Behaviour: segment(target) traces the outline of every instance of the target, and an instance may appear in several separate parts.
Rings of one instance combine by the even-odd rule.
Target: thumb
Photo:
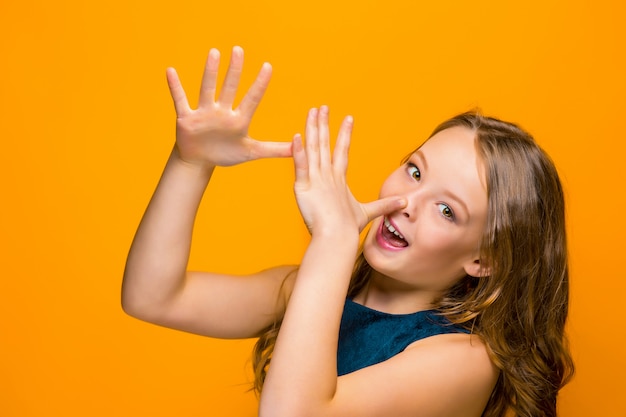
[[[375,218],[401,209],[405,207],[407,203],[404,198],[395,196],[396,197],[388,197],[371,202],[362,204],[362,208],[366,218],[366,222],[362,225],[361,230],[371,221]]]
[[[279,157],[292,157],[292,146],[291,142],[268,142],[253,140],[250,141],[250,159],[254,160],[255,159]]]

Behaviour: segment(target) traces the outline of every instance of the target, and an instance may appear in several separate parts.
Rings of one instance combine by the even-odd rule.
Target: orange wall
[[[622,297],[626,289],[622,242],[626,233],[624,218],[624,127],[626,8],[621,0],[515,2],[489,1],[458,2],[374,1],[261,2],[244,0],[167,2],[110,0],[106,1],[1,2],[0,6],[0,130],[1,232],[0,373],[0,416],[146,416],[255,415],[255,400],[247,385],[250,341],[215,341],[152,326],[124,316],[118,303],[126,251],[173,143],[174,114],[163,76],[166,66],[176,66],[188,90],[196,92],[207,49],[217,46],[227,56],[232,45],[242,45],[248,54],[244,82],[248,83],[265,59],[274,64],[275,76],[251,132],[258,138],[286,140],[302,128],[308,107],[330,104],[334,127],[347,112],[356,120],[350,179],[355,194],[363,200],[374,198],[384,177],[438,121],[477,105],[487,113],[518,122],[531,131],[556,160],[568,194],[573,290],[570,329],[572,349],[578,366],[576,378],[563,392],[559,403],[563,416],[625,416],[626,366],[623,343]],[[263,161],[219,172],[209,191],[226,202],[226,208],[201,207],[191,265],[195,268],[248,272],[277,263],[298,262],[307,240],[291,194],[292,176],[290,161]]]

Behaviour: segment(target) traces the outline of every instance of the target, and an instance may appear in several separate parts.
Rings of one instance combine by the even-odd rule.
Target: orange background
[[[0,155],[1,206],[0,407],[1,416],[146,416],[255,415],[256,400],[248,390],[250,341],[218,341],[160,328],[130,318],[120,310],[119,293],[125,257],[135,229],[157,181],[174,139],[174,113],[165,84],[165,67],[176,66],[188,91],[195,97],[208,48],[217,46],[227,58],[232,45],[243,45],[247,55],[243,82],[248,85],[265,59],[274,65],[274,78],[250,132],[257,138],[287,140],[302,129],[307,108],[328,103],[335,129],[343,114],[353,114],[356,122],[349,180],[356,195],[364,200],[374,199],[385,176],[439,121],[472,107],[524,125],[555,159],[567,191],[572,268],[571,343],[578,370],[574,381],[561,392],[560,407],[563,416],[626,416],[623,298],[626,291],[622,244],[626,229],[621,211],[624,206],[624,126],[626,10],[622,0],[504,2],[500,0],[464,2],[373,1],[260,2],[239,0],[170,2],[134,1],[83,2],[70,0],[22,2],[4,0],[0,5],[1,150]],[[220,208],[203,204],[197,224],[191,267],[221,271],[250,272],[277,263],[297,263],[306,245],[306,234],[292,197],[292,168],[289,160],[257,162],[218,172],[208,192],[225,203]]]

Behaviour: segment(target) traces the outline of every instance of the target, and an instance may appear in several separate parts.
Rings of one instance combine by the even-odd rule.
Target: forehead
[[[475,131],[465,127],[459,126],[445,129],[437,133],[427,140],[417,151],[426,157],[432,158],[443,164],[457,164],[464,167],[470,167],[478,168],[478,172],[482,171],[483,162],[477,150],[476,135]]]
[[[476,155],[476,134],[474,130],[461,126],[450,127],[435,134],[420,146],[419,150],[426,153],[427,151],[438,152],[442,147],[448,153],[458,153],[466,157]]]
[[[416,152],[419,157],[423,158],[427,166],[425,174],[435,175],[442,180],[446,180],[446,185],[454,189],[454,191],[463,194],[480,192],[486,196],[486,185],[483,160],[478,153],[475,132],[469,128],[458,126],[440,131],[424,143]]]

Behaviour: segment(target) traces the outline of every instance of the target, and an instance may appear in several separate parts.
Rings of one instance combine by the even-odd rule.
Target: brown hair
[[[547,154],[537,145],[532,136],[514,124],[483,116],[476,110],[452,118],[439,125],[431,135],[455,126],[462,126],[475,131],[477,148],[485,165],[489,209],[486,228],[481,244],[481,265],[485,265],[485,275],[479,278],[468,276],[458,282],[435,303],[436,308],[453,323],[462,325],[481,336],[487,345],[491,360],[502,371],[482,416],[488,417],[504,416],[509,410],[522,417],[556,416],[556,400],[558,391],[573,376],[574,366],[568,348],[564,329],[568,310],[569,282],[566,239],[564,196],[556,168]],[[259,340],[255,348],[255,389],[260,392],[280,324],[276,321]],[[348,295],[354,297],[368,281],[371,268],[361,253],[355,264]]]

